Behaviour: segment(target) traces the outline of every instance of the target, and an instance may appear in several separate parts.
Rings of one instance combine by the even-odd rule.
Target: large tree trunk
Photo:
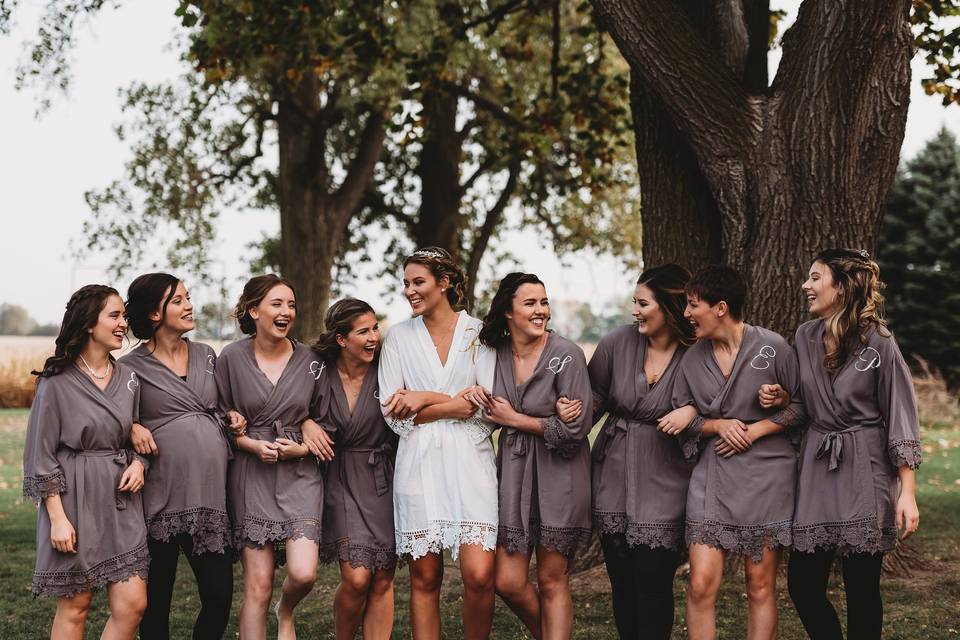
[[[908,106],[912,40],[908,24],[910,0],[805,0],[797,21],[785,37],[783,61],[772,87],[763,86],[755,36],[759,23],[755,2],[729,10],[732,0],[716,0],[718,16],[742,20],[751,42],[745,56],[738,53],[746,43],[739,29],[726,29],[716,38],[706,37],[672,0],[592,0],[603,26],[609,31],[632,69],[631,101],[634,111],[641,189],[645,263],[673,259],[694,267],[716,257],[746,274],[751,292],[747,320],[789,335],[807,315],[798,289],[813,255],[822,248],[840,245],[874,249],[883,200],[895,174]]]
[[[425,91],[422,114],[424,134],[417,172],[421,185],[421,203],[416,222],[412,230],[413,238],[418,247],[435,246],[445,248],[456,257],[460,254],[459,232],[461,223],[461,207],[460,166],[462,155],[462,137],[456,127],[458,96],[442,90]]]
[[[346,178],[335,189],[324,157],[327,131],[339,115],[334,109],[332,100],[322,108],[320,101],[320,86],[315,76],[307,76],[293,91],[285,93],[279,104],[277,119],[279,150],[278,187],[281,227],[281,271],[297,288],[298,317],[295,327],[295,335],[310,341],[323,330],[323,318],[329,302],[334,262],[339,253],[349,221],[359,207],[363,192],[370,181],[384,141],[384,113],[370,112],[358,142],[356,155],[347,167]]]

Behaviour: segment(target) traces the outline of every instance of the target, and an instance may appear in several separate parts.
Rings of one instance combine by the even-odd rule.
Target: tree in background
[[[938,66],[926,89],[953,96],[959,66],[942,62],[957,59],[955,37],[941,28],[943,18],[960,14],[958,0],[919,2],[911,14],[911,0],[803,0],[795,22],[782,37],[782,57],[774,80],[767,77],[772,15],[770,0],[643,0],[591,0],[601,24],[612,36],[631,69],[630,97],[635,135],[645,264],[676,262],[694,268],[709,262],[723,262],[742,271],[750,284],[749,320],[788,335],[808,315],[797,285],[804,280],[810,258],[825,245],[855,246],[874,251],[883,204],[896,172],[909,103],[911,59],[917,42]],[[919,35],[910,33],[913,19]]]
[[[370,257],[371,244],[389,238],[385,251],[374,256],[390,270],[411,246],[437,244],[458,255],[475,282],[484,255],[506,223],[508,206],[516,203],[521,220],[538,224],[560,252],[587,246],[636,256],[640,231],[630,192],[635,182],[629,160],[630,130],[627,125],[625,80],[614,69],[622,63],[593,24],[588,10],[567,0],[512,0],[501,4],[439,0],[307,3],[288,0],[219,2],[180,0],[178,11],[186,38],[184,61],[193,69],[174,85],[134,85],[122,94],[129,119],[117,129],[134,151],[123,178],[86,196],[94,217],[84,226],[90,247],[113,253],[118,272],[141,264],[145,248],[157,250],[157,238],[170,238],[166,260],[173,268],[205,274],[217,218],[225,207],[279,211],[280,235],[257,244],[247,262],[275,267],[297,284],[302,310],[298,328],[306,336],[317,332],[338,271]],[[105,2],[51,1],[29,60],[20,70],[22,83],[64,83],[69,79],[67,57],[75,24],[96,14]]]
[[[942,131],[899,171],[890,193],[881,227],[878,256],[882,278],[888,285],[886,310],[890,328],[894,331],[902,350],[921,356],[941,371],[951,386],[960,385],[960,338],[956,335],[960,314],[960,146],[950,131]]]
[[[38,324],[30,315],[27,309],[16,304],[2,303],[0,307],[0,335],[33,336],[56,336],[59,331],[59,326],[54,324]]]

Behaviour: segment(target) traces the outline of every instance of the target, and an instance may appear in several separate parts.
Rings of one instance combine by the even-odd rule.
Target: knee
[[[387,594],[393,589],[393,574],[379,573],[374,575],[369,587],[368,587],[371,594],[375,596],[382,596]]]
[[[244,576],[244,597],[257,603],[268,603],[272,595],[273,589],[273,583],[272,576],[267,572],[249,574]]]
[[[712,576],[700,574],[691,574],[687,594],[689,600],[697,604],[709,603],[715,601],[720,582]]]
[[[433,572],[411,571],[410,577],[411,587],[415,591],[432,593],[440,591],[442,580],[442,572]]]
[[[746,588],[748,599],[751,603],[761,603],[769,601],[774,597],[775,587],[775,576],[761,575],[749,575],[746,581]]]
[[[538,588],[542,597],[548,599],[564,595],[569,592],[569,581],[568,576],[565,572],[557,571],[551,571],[544,573],[538,573]]]
[[[465,568],[461,566],[462,575],[462,579],[465,590],[473,592],[488,592],[492,593],[494,589],[494,572],[492,562],[489,567],[473,567]]]
[[[287,578],[291,587],[297,590],[308,590],[312,589],[315,583],[317,575],[317,570],[314,565],[313,567],[290,567],[288,571]]]
[[[504,574],[496,574],[494,581],[494,588],[497,595],[506,600],[514,600],[520,597],[523,593],[527,586],[527,581],[524,579],[519,580],[515,577]]]
[[[79,594],[71,598],[65,598],[61,599],[58,609],[58,614],[62,616],[64,620],[72,625],[79,626],[85,625],[88,616],[92,598],[90,594]]]
[[[371,586],[372,581],[370,575],[364,572],[357,571],[349,574],[345,574],[341,576],[341,584],[346,592],[353,597],[361,597],[367,593]]]
[[[146,590],[144,589],[142,594],[132,595],[110,603],[110,616],[118,620],[121,620],[134,626],[138,625],[142,619],[147,606],[147,601]]]

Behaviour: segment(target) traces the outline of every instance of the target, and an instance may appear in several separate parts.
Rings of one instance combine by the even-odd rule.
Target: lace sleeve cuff
[[[390,418],[386,418],[387,423],[390,428],[402,438],[407,438],[415,428],[415,417],[412,416],[405,419]]]
[[[891,462],[895,469],[905,466],[911,469],[917,469],[920,465],[922,461],[920,442],[915,440],[900,440],[892,442],[888,446],[888,454]]]
[[[42,476],[25,477],[23,483],[23,496],[31,500],[35,503],[39,503],[44,498],[65,493],[67,489],[65,476],[60,469],[54,473]]]
[[[792,430],[801,427],[805,424],[806,420],[804,415],[796,410],[791,406],[787,406],[770,417],[769,420],[784,427],[786,431]]]
[[[553,417],[545,418],[540,421],[544,431],[543,435],[547,449],[558,452],[562,457],[568,457],[572,455],[580,445],[580,441],[570,438],[565,430],[562,428],[560,419],[554,415]]]
[[[696,458],[699,452],[699,447],[705,420],[703,416],[697,414],[690,422],[684,430],[679,435],[682,452],[685,459],[692,460]]]
[[[473,443],[478,444],[489,438],[492,435],[493,427],[476,416],[474,416],[464,421]]]

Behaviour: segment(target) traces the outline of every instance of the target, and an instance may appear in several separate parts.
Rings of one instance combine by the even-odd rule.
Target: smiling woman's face
[[[526,283],[518,287],[512,299],[511,311],[506,314],[507,324],[511,335],[520,335],[530,338],[541,337],[546,330],[550,315],[550,307],[544,285],[537,283]]]
[[[283,284],[278,284],[271,288],[267,294],[259,304],[249,309],[249,314],[256,326],[257,335],[279,339],[287,337],[296,317],[296,302],[293,291],[287,286]]]
[[[445,289],[450,285],[447,277],[441,278],[439,282],[427,266],[417,263],[411,262],[404,269],[403,281],[404,289],[404,294],[410,305],[414,315],[421,315],[428,314],[446,299]]]

